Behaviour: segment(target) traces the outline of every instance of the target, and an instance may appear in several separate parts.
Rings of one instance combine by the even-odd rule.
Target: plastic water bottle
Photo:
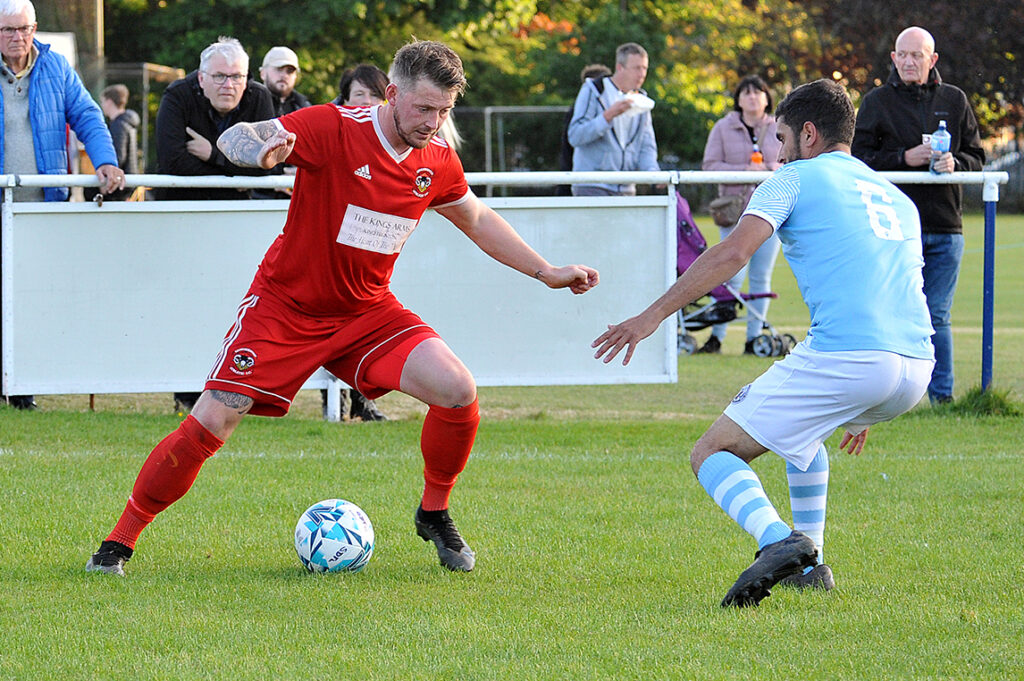
[[[761,152],[757,143],[754,143],[753,147],[753,151],[751,155],[751,164],[759,164],[763,163],[764,158],[762,152]]]
[[[951,144],[951,136],[947,129],[947,125],[945,120],[940,120],[938,129],[931,135],[930,143],[931,149],[931,155],[929,169],[933,173],[937,172],[934,167],[937,159],[944,153],[949,152]]]

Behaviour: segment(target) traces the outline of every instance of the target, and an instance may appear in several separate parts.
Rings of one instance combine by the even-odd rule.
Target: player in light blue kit
[[[835,585],[830,567],[821,562],[829,462],[823,442],[838,426],[846,429],[839,448],[859,455],[871,424],[891,419],[915,406],[925,393],[933,366],[932,329],[923,290],[920,224],[916,207],[902,192],[849,154],[856,116],[845,90],[831,80],[818,80],[795,89],[776,110],[783,167],[756,189],[739,223],[728,238],[706,251],[661,298],[639,315],[610,328],[594,341],[595,356],[609,362],[625,347],[624,364],[628,363],[637,344],[656,330],[663,320],[732,276],[773,232],[777,232],[812,318],[808,336],[790,354],[741,391],[694,447],[690,456],[693,472],[714,501],[759,542],[755,559],[726,594],[721,606],[756,606],[780,580],[797,587],[831,589]],[[770,449],[786,460],[795,530],[783,523],[748,463]]]

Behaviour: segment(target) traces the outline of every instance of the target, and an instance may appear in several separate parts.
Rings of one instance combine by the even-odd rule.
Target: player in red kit
[[[598,272],[581,264],[555,268],[529,247],[507,222],[469,191],[458,155],[436,135],[466,83],[460,57],[444,44],[418,40],[397,51],[384,105],[352,109],[327,105],[306,108],[271,121],[236,124],[221,136],[217,145],[235,165],[270,168],[285,161],[298,168],[285,228],[269,249],[227,335],[202,394],[188,418],[153,450],[140,472],[126,506],[113,531],[89,559],[86,570],[121,575],[143,529],[161,512],[189,490],[205,460],[217,451],[247,414],[283,416],[301,385],[321,365],[371,399],[397,389],[429,405],[421,436],[425,485],[414,520],[418,536],[435,544],[441,565],[453,571],[472,571],[476,559],[448,514],[449,495],[470,454],[480,419],[474,377],[432,328],[398,302],[388,286],[401,247],[429,207],[443,215],[494,259],[550,286],[582,294],[598,283]]]

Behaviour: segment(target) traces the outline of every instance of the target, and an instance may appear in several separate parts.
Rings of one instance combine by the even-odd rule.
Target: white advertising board
[[[241,201],[237,202],[160,202],[88,204],[9,204],[12,218],[3,225],[3,382],[5,394],[131,393],[200,389],[264,252],[284,225],[286,201]],[[408,241],[396,266],[393,288],[399,299],[433,326],[474,373],[479,385],[532,385],[667,382],[676,380],[675,320],[668,320],[656,336],[640,347],[629,367],[595,361],[589,343],[608,325],[636,313],[674,280],[674,215],[665,196],[604,199],[520,198],[487,200],[512,223],[527,242],[554,264],[584,263],[601,271],[601,285],[583,296],[553,290],[490,259],[450,223],[430,210]]]

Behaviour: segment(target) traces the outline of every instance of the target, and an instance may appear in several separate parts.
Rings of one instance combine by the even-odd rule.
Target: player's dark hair
[[[339,84],[339,100],[343,105],[349,98],[353,82],[357,82],[368,88],[379,100],[383,101],[387,98],[385,91],[389,82],[387,75],[379,67],[364,63],[345,70],[342,75]]]
[[[850,144],[853,138],[855,125],[855,114],[853,105],[846,91],[836,82],[826,79],[820,79],[796,88],[785,98],[776,110],[776,118],[798,134],[805,122],[812,122],[827,144]]]
[[[760,76],[754,75],[750,75],[743,78],[734,90],[733,96],[734,104],[733,109],[736,111],[742,111],[739,102],[740,96],[748,89],[752,89],[764,92],[767,98],[767,105],[764,113],[771,113],[773,105],[773,98],[767,84]]]
[[[420,79],[426,78],[439,88],[462,94],[467,84],[461,58],[445,44],[434,41],[415,41],[400,48],[396,54],[390,72],[391,80],[401,88],[412,89]]]

